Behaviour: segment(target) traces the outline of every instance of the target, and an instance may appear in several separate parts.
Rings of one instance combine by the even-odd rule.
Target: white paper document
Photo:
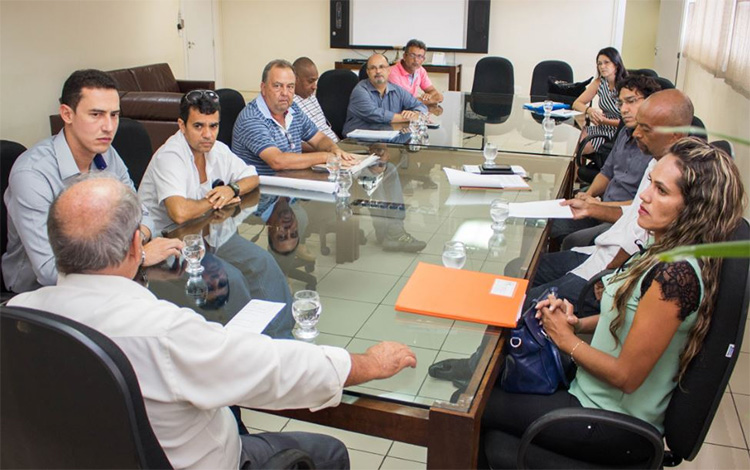
[[[357,174],[363,169],[369,167],[381,159],[376,155],[372,154],[365,157],[360,160],[354,165],[348,167],[352,174]]]
[[[286,188],[275,186],[264,186],[263,191],[263,195],[269,195],[293,198],[316,201],[331,203],[335,203],[337,197],[332,193],[330,194],[321,192],[295,189],[291,188]]]
[[[399,131],[395,130],[375,130],[357,129],[346,134],[348,138],[365,140],[382,141],[389,141],[393,139],[399,135]]]
[[[524,218],[550,218],[573,219],[573,214],[570,206],[561,206],[560,202],[566,199],[559,199],[557,200],[539,201],[519,203],[509,203],[509,217]]]
[[[582,114],[580,111],[578,111],[570,109],[560,109],[552,111],[551,111],[550,115],[553,117],[563,118],[567,118]]]
[[[273,186],[303,190],[320,192],[332,194],[336,191],[336,182],[309,180],[298,178],[293,178],[265,175],[260,175],[259,178],[261,186]]]
[[[275,302],[253,299],[228,322],[224,327],[247,332],[260,334],[285,305],[283,302]]]
[[[520,175],[487,175],[475,174],[449,168],[443,168],[451,186],[482,188],[488,188],[524,190],[530,190],[531,188],[523,179]]]

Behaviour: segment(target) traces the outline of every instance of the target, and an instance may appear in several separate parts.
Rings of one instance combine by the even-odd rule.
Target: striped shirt
[[[619,107],[617,106],[618,94],[616,90],[610,90],[606,80],[600,78],[600,84],[597,92],[599,99],[599,107],[608,119],[621,119]],[[587,126],[588,135],[605,135],[610,138],[614,137],[617,130],[617,126],[603,125],[595,126]],[[603,138],[590,140],[594,149],[598,149],[600,145],[604,142]]]
[[[315,95],[311,94],[308,98],[303,98],[297,95],[294,96],[294,101],[306,115],[309,118],[314,122],[318,129],[331,139],[335,143],[339,141],[339,138],[331,128]]]
[[[311,140],[318,131],[317,127],[302,111],[296,103],[292,104],[285,115],[285,126],[281,126],[278,122],[273,119],[263,97],[259,96],[248,104],[240,113],[233,128],[232,151],[248,164],[254,165],[259,175],[274,175],[274,170],[259,156],[264,150],[274,147],[285,153],[301,153],[301,142]]]

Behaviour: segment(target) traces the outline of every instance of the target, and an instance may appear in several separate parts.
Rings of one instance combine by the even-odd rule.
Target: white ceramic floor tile
[[[345,444],[347,448],[383,455],[387,454],[392,442],[391,440],[384,439],[344,430],[295,420],[290,420],[283,431],[293,431],[310,432],[324,434],[332,436],[340,440]]]
[[[731,389],[733,393],[737,393],[746,395],[750,395],[750,353],[740,353],[730,380]]]
[[[381,470],[426,470],[426,463],[422,462],[418,462],[409,460],[400,459],[392,457],[386,457],[383,462],[381,466]]]
[[[371,273],[377,273],[401,276],[409,266],[416,256],[416,253],[398,252],[390,252],[384,251],[382,247],[368,244],[364,246],[360,247],[360,257],[353,262],[345,264],[346,269]],[[420,239],[417,235],[412,234],[415,238]]]
[[[706,443],[742,448],[746,448],[746,444],[733,399],[730,393],[725,393],[722,399],[705,440]]]
[[[359,330],[375,309],[378,304],[347,300],[330,297],[321,296],[321,303],[323,308],[317,328],[322,332],[332,334],[352,337]]]
[[[394,306],[401,291],[406,284],[409,279],[409,276],[402,276],[397,282],[381,303],[383,305],[387,305]]]
[[[358,338],[376,341],[388,340],[401,342],[409,346],[438,350],[443,344],[454,322],[455,321],[436,317],[400,312],[389,306],[380,306],[373,313],[355,336]]]
[[[375,470],[379,469],[385,456],[373,453],[360,451],[353,449],[348,449],[350,461],[350,468],[357,470]]]
[[[319,345],[323,345],[334,346],[344,348],[348,345],[351,340],[351,337],[347,335],[346,336],[336,335],[321,332],[318,336],[309,342]]]
[[[340,268],[334,268],[318,285],[318,291],[321,296],[329,297],[373,303],[379,303],[388,293],[399,279],[399,276],[361,272],[348,270]]]
[[[282,417],[270,414],[242,408],[241,411],[241,418],[246,427],[250,428],[250,427],[267,432],[280,432],[289,421],[289,418]]]
[[[733,394],[733,397],[738,414],[741,426],[742,427],[746,446],[750,445],[750,396],[747,395]]]
[[[746,322],[745,327],[742,345],[741,347],[741,351],[750,353],[750,321]]]
[[[427,374],[419,392],[419,396],[427,398],[445,401],[450,401],[451,396],[457,389],[450,380],[445,380],[434,378]],[[467,355],[461,355],[453,353],[440,352],[435,359],[436,362],[446,359],[464,359],[470,357]]]
[[[683,461],[677,468],[681,470],[730,469],[746,469],[750,468],[750,455],[747,450],[721,446],[710,444],[704,444],[695,459],[691,462]]]
[[[459,321],[456,321],[450,331],[442,348],[442,351],[454,352],[464,354],[470,354],[474,353],[484,337],[484,333],[487,329],[486,325]]]
[[[413,347],[411,348],[417,358],[417,364],[416,368],[405,368],[394,376],[387,379],[375,380],[362,385],[370,388],[389,392],[402,393],[408,395],[417,395],[418,392],[426,376],[429,365],[433,364],[436,356],[436,351]],[[347,348],[351,353],[362,353],[369,347],[377,343],[373,341],[369,341],[358,339],[354,339]]]
[[[394,442],[387,456],[418,462],[426,463],[427,457],[427,448],[395,441]]]

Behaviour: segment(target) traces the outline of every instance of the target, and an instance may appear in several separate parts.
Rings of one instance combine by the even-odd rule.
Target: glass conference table
[[[574,118],[564,119],[555,119],[556,125],[552,137],[545,144],[544,131],[542,127],[543,116],[524,109],[523,105],[530,102],[529,96],[515,95],[457,92],[449,91],[444,93],[444,101],[436,106],[430,106],[430,121],[436,125],[428,129],[428,141],[421,145],[442,148],[476,150],[482,150],[486,141],[495,144],[501,151],[559,156],[573,156],[580,132]],[[373,124],[367,127],[368,130],[400,130],[399,135],[392,139],[390,143],[408,144],[411,137],[407,124],[400,123],[387,125]]]
[[[208,247],[202,280],[189,279],[177,262],[148,269],[149,288],[160,297],[194,309],[211,320],[226,323],[268,279],[258,279],[258,267],[272,259],[285,275],[293,292],[307,288],[318,290],[323,306],[316,343],[339,346],[357,354],[380,340],[400,341],[412,348],[418,358],[417,368],[404,370],[394,377],[347,388],[339,406],[312,413],[308,409],[273,412],[290,417],[426,447],[428,468],[472,468],[476,467],[480,418],[498,370],[503,329],[494,327],[396,311],[394,307],[398,294],[419,262],[441,265],[443,243],[452,239],[463,241],[469,247],[465,269],[528,278],[546,242],[545,220],[508,219],[504,230],[492,232],[488,203],[499,196],[515,202],[564,197],[572,187],[570,159],[538,155],[504,153],[498,160],[525,168],[532,191],[460,190],[449,185],[442,167],[461,168],[461,164],[479,164],[483,159],[481,152],[427,147],[413,153],[405,146],[376,144],[366,147],[344,143],[346,150],[376,152],[382,159],[355,177],[350,198],[264,187],[245,196],[241,205],[173,228],[168,235],[178,237],[203,231]],[[469,382],[458,385],[428,376],[429,365],[447,358],[467,358],[477,350],[480,358]],[[289,339],[291,312],[286,307],[266,334]],[[386,240],[407,232],[425,246],[417,253],[412,245],[387,244]],[[327,175],[305,170],[280,175],[323,180]],[[296,231],[300,244],[288,254],[276,253],[288,249]],[[289,294],[276,291],[267,300],[286,301]]]

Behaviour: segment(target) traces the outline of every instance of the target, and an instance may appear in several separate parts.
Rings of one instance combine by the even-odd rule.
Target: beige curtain
[[[735,89],[750,99],[750,0],[739,0],[737,3],[734,18],[734,25],[730,42],[730,46],[725,75],[726,82]]]

